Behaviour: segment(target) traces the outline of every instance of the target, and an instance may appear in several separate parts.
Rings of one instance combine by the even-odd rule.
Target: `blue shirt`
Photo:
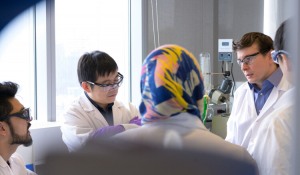
[[[109,125],[110,126],[114,126],[113,117],[112,106],[114,105],[114,101],[113,103],[109,103],[106,109],[106,111],[104,111],[104,109],[97,104],[88,96],[87,92],[84,92],[86,96],[89,100],[100,112],[106,120]]]
[[[260,112],[268,98],[274,86],[277,87],[279,84],[282,78],[283,74],[280,68],[277,68],[262,84],[262,89],[259,89],[256,84],[251,84],[248,82],[250,89],[254,88],[254,100],[257,114],[258,116]]]

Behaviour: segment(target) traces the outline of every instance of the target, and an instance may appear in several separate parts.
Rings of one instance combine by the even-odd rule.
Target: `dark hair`
[[[284,21],[277,30],[275,36],[274,43],[274,47],[275,51],[282,50],[286,50],[285,45],[286,47],[287,38],[286,27],[288,22],[290,22],[290,19],[289,19],[285,21]],[[282,58],[280,54],[279,56],[279,60],[282,61]]]
[[[13,108],[12,104],[7,100],[10,98],[16,97],[15,96],[18,90],[19,86],[17,83],[15,83],[8,81],[9,82],[4,82],[0,83],[0,118],[2,118],[10,114],[10,113],[13,109]]]
[[[284,21],[277,30],[275,35],[274,44],[274,48],[276,51],[280,50],[284,50],[284,44],[285,40],[284,31],[286,21]]]
[[[234,52],[236,52],[242,49],[252,46],[252,44],[257,43],[258,47],[258,50],[264,55],[273,48],[273,40],[268,36],[262,33],[258,32],[251,32],[246,34],[238,41],[233,41],[233,48]]]
[[[78,80],[81,86],[83,81],[88,81],[95,82],[98,78],[100,76],[108,76],[109,74],[114,72],[118,70],[118,67],[116,63],[113,58],[108,55],[107,53],[99,51],[94,51],[90,53],[85,53],[85,54],[81,56],[78,62],[77,72],[78,76]],[[93,87],[92,84],[91,87]]]

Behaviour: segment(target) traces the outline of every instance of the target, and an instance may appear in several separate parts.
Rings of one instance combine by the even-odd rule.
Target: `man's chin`
[[[28,141],[24,143],[23,142],[23,146],[27,147],[31,146],[33,142],[32,139]]]
[[[251,84],[254,84],[256,82],[252,80],[254,79],[249,78],[249,80],[247,77],[247,81]]]
[[[33,141],[31,136],[30,134],[28,138],[27,138],[25,142],[23,142],[23,146],[27,147],[32,145]]]
[[[24,140],[19,138],[14,140],[11,144],[14,145],[12,144],[17,144],[22,145],[26,147],[31,146],[33,142],[32,138],[29,134],[28,138],[27,136],[25,140],[24,138]]]

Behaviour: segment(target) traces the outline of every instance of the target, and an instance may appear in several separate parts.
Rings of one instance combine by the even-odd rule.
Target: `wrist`
[[[117,125],[122,127],[120,128],[124,129],[122,130],[125,131],[125,127],[123,125]]]

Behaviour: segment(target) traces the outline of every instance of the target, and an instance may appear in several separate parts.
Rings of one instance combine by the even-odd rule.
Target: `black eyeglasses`
[[[122,74],[118,72],[118,76],[117,74],[118,80],[114,81],[116,82],[112,84],[101,84],[95,83],[88,81],[87,82],[87,83],[99,86],[100,87],[102,87],[103,91],[108,91],[112,89],[114,89],[118,86],[119,88],[122,84],[123,79],[123,75]]]
[[[0,119],[0,121],[3,121],[12,117],[18,117],[29,121],[31,120],[30,109],[31,108],[28,108],[24,109],[16,113],[12,114],[11,114]]]
[[[247,65],[251,65],[254,61],[257,55],[261,53],[263,53],[269,50],[263,50],[265,51],[261,51],[250,55],[246,56],[241,60],[238,59],[237,62],[241,67],[243,62],[245,64]]]

